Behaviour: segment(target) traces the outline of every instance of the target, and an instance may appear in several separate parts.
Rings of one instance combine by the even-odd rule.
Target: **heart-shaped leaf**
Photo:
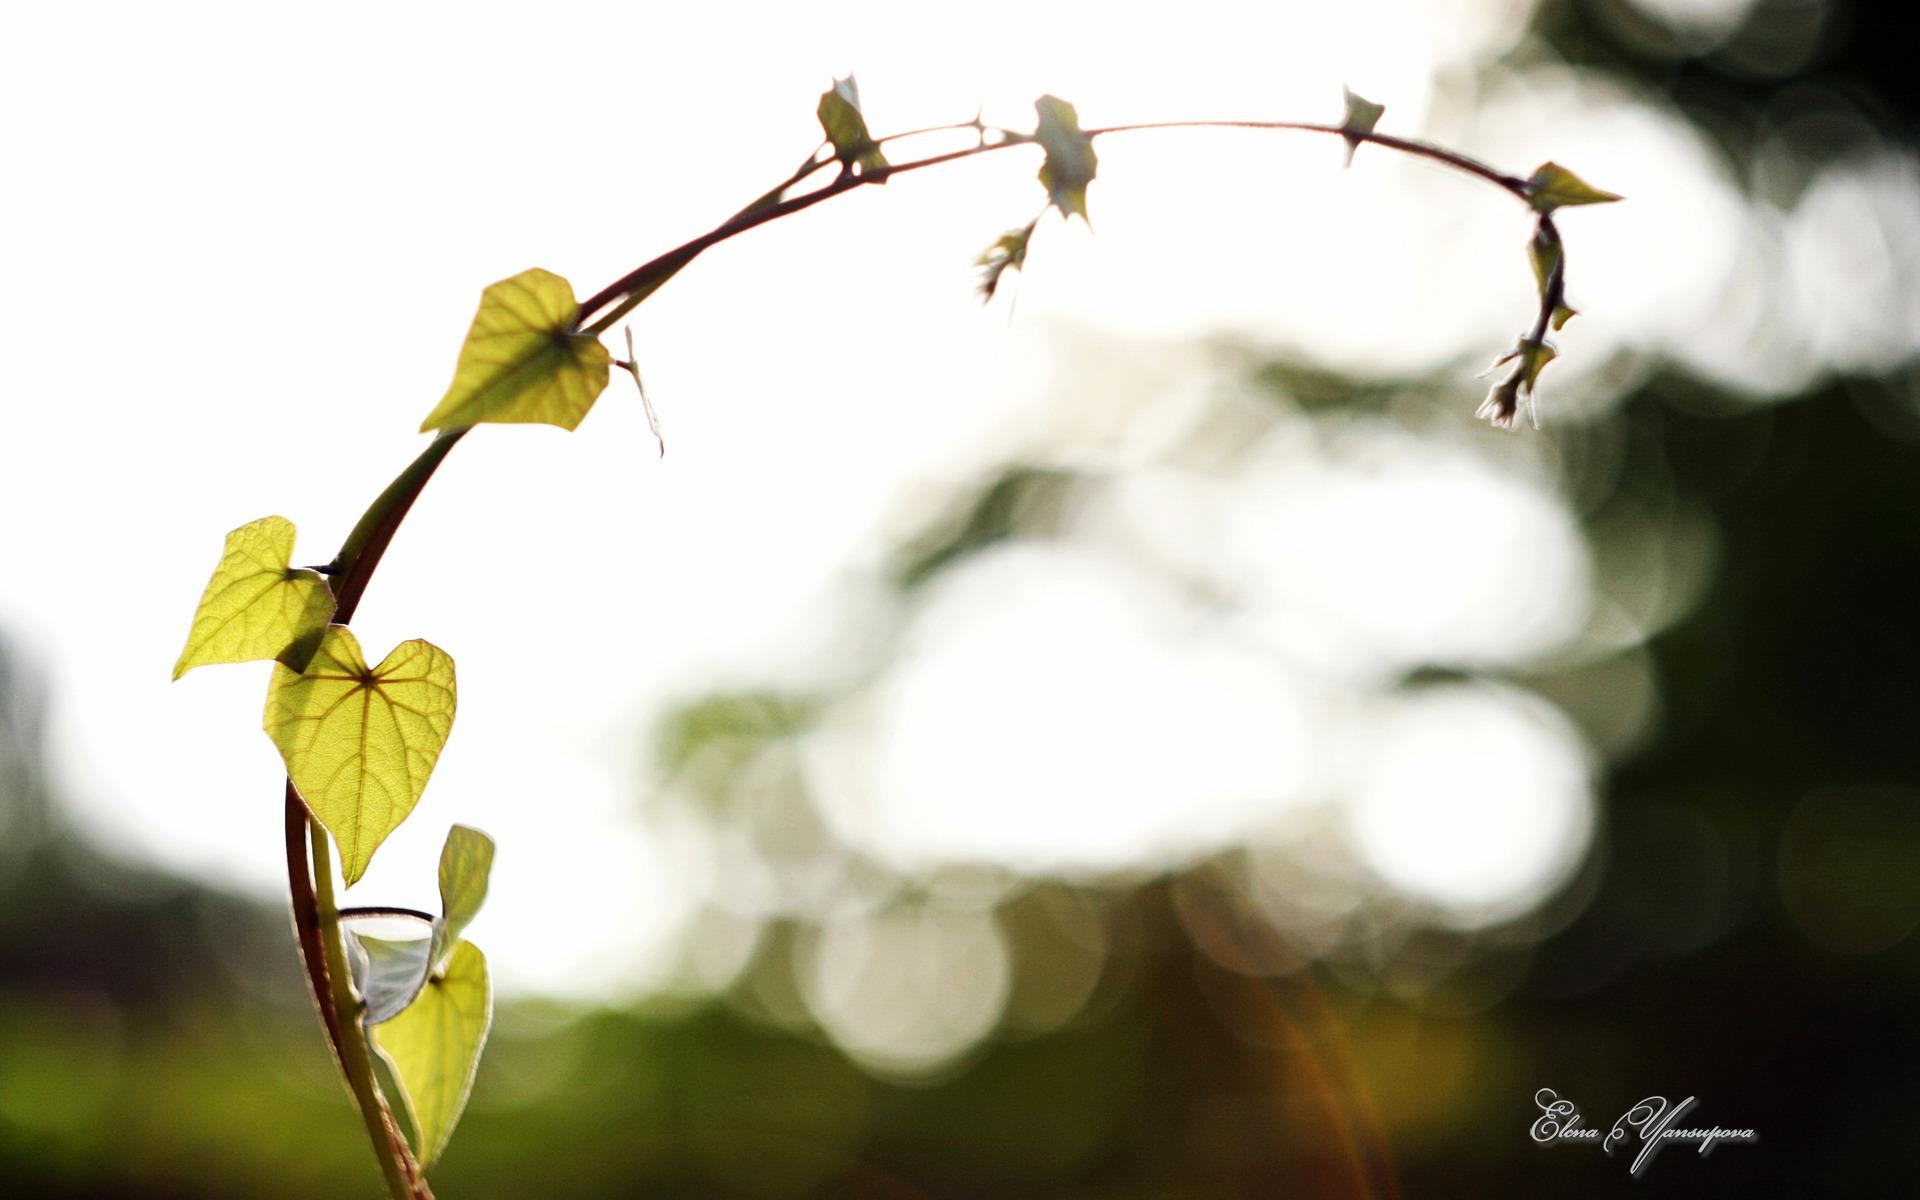
[[[1368,100],[1343,86],[1345,112],[1342,123],[1342,135],[1347,147],[1346,162],[1350,167],[1355,152],[1365,136],[1372,133],[1385,110],[1385,106]]]
[[[870,133],[861,110],[857,85],[851,73],[845,79],[836,79],[832,88],[822,94],[816,110],[819,121],[840,162],[844,164],[857,164],[865,173],[887,166],[886,159]]]
[[[422,431],[469,426],[480,423],[546,423],[573,430],[608,384],[611,356],[596,337],[572,331],[578,306],[570,283],[561,277],[536,267],[487,287],[458,359],[454,379],[443,399],[423,423]]]
[[[1044,95],[1034,103],[1038,117],[1034,138],[1046,153],[1038,175],[1052,202],[1065,216],[1078,215],[1087,221],[1086,190],[1097,171],[1097,157],[1090,137],[1080,127],[1075,106],[1053,95]]]
[[[452,945],[479,911],[486,897],[495,848],[493,840],[481,831],[455,824],[448,833],[439,865],[439,886],[444,912],[433,933],[433,962],[438,963],[446,947]]]
[[[304,674],[276,666],[265,709],[264,727],[282,754],[291,780],[309,808],[338,844],[347,885],[360,879],[378,846],[410,813],[422,793],[452,725],[456,704],[454,662],[445,652],[420,639],[401,643],[376,669],[368,667],[355,637],[345,626],[330,626]]]
[[[1622,200],[1623,196],[1593,187],[1572,172],[1554,162],[1550,161],[1541,165],[1525,183],[1529,203],[1538,211],[1545,213],[1561,207],[1606,203]]]
[[[424,1167],[431,1164],[443,1152],[467,1100],[491,1018],[491,989],[484,955],[469,942],[456,943],[443,971],[429,979],[408,1009],[373,1030],[374,1041],[391,1064],[416,1135],[415,1153]]]
[[[199,665],[279,659],[298,670],[307,664],[335,608],[329,585],[316,571],[290,567],[296,532],[293,523],[282,517],[270,515],[228,533],[222,556],[199,602],[184,649],[174,667],[174,680]]]

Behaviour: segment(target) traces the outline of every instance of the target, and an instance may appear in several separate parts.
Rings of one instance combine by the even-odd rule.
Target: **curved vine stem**
[[[310,825],[312,871],[335,1012],[352,1014],[339,1024],[340,1038],[336,1050],[392,1196],[407,1200],[431,1200],[432,1194],[376,1083],[367,1032],[357,1010],[361,1004],[353,992],[333,891],[331,854],[325,830],[316,823]]]
[[[290,779],[285,788],[286,858],[293,918],[309,985],[332,1048],[361,1112],[393,1200],[432,1200],[430,1191],[374,1080],[369,1043],[347,969],[338,907],[333,896],[331,855],[325,831],[313,821]],[[977,120],[878,138],[883,143],[934,133],[973,130],[981,133],[980,145],[858,171],[815,149],[788,177],[721,224],[635,268],[580,304],[573,328],[598,337],[702,253],[749,230],[798,213],[839,195],[901,175],[1036,142],[1032,136],[981,125]],[[464,426],[441,432],[369,506],[328,568],[336,600],[335,624],[347,624],[394,535],[438,466],[468,431]],[[1528,182],[1455,151],[1425,142],[1320,123],[1198,120],[1110,126],[1083,131],[1089,139],[1143,131],[1211,128],[1303,132],[1336,136],[1435,162],[1487,182],[1527,203]],[[1563,295],[1563,267],[1557,264],[1542,290],[1542,306],[1528,341],[1538,345]],[[788,194],[824,169],[838,172],[830,182],[806,193]],[[1538,227],[1558,243],[1550,219],[1542,215]]]
[[[333,893],[331,852],[323,829],[312,820],[290,778],[285,785],[286,858],[293,918],[310,989],[337,1060],[359,1107],[393,1200],[431,1200],[431,1192],[372,1075],[371,1051],[345,964],[345,950]],[[349,623],[376,567],[415,500],[446,456],[467,431],[460,429],[442,433],[380,494],[357,523],[329,568],[336,600],[335,624]]]

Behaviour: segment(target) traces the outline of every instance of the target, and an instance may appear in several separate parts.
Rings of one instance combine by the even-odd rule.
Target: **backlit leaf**
[[[368,668],[355,636],[344,626],[330,626],[304,674],[276,666],[268,697],[263,725],[284,758],[290,778],[317,820],[331,833],[340,851],[343,875],[349,886],[360,878],[381,842],[405,819],[419,799],[449,733],[455,713],[455,672],[450,655],[419,639],[402,643],[376,668]]]
[[[1548,238],[1543,231],[1537,231],[1528,244],[1529,261],[1536,279],[1538,290],[1544,295],[1553,272],[1563,262],[1563,251],[1558,240]]]
[[[1493,386],[1475,413],[1478,418],[1490,419],[1495,428],[1514,428],[1520,402],[1525,398],[1531,422],[1535,428],[1539,427],[1537,400],[1535,394],[1539,374],[1559,353],[1550,341],[1532,341],[1524,338],[1496,361],[1490,371],[1509,363],[1514,364],[1501,380]]]
[[[429,980],[407,1010],[373,1030],[374,1040],[393,1068],[416,1136],[415,1152],[423,1167],[431,1164],[443,1151],[464,1108],[491,1020],[491,993],[485,957],[470,943],[461,941],[454,948],[444,971]]]
[[[1038,120],[1034,137],[1046,153],[1038,177],[1047,190],[1051,201],[1065,216],[1078,215],[1087,220],[1086,191],[1097,170],[1097,158],[1090,137],[1081,130],[1074,105],[1051,95],[1044,95],[1035,103]]]
[[[269,516],[228,533],[222,556],[199,602],[184,649],[174,667],[173,679],[200,665],[279,659],[299,669],[311,655],[335,610],[329,585],[317,572],[290,567],[296,527],[283,517]]]
[[[418,915],[381,910],[355,913],[343,921],[354,984],[366,1005],[365,1020],[370,1024],[386,1023],[411,1004],[431,972],[442,967],[447,953],[482,907],[486,894],[495,845],[488,835],[466,826],[454,825],[446,840],[438,869],[443,915],[430,920]],[[376,937],[372,931],[385,931],[395,926],[419,929],[421,937]]]
[[[870,133],[861,111],[857,85],[851,74],[845,78],[835,80],[833,86],[821,96],[816,112],[822,128],[835,151],[836,158],[844,164],[856,164],[864,171],[871,171],[886,166],[886,159]]]
[[[1030,241],[1038,221],[1005,233],[983,252],[975,263],[983,269],[979,286],[985,300],[990,301],[995,295],[1006,270],[1022,270]]]
[[[1538,376],[1545,366],[1558,357],[1557,347],[1550,341],[1531,342],[1524,339],[1494,362],[1494,368],[1511,362],[1515,364],[1508,377],[1517,380],[1523,393],[1530,393],[1536,385]]]
[[[1368,100],[1343,86],[1345,113],[1342,123],[1343,137],[1347,145],[1346,162],[1350,166],[1355,152],[1365,136],[1372,133],[1385,110],[1385,106]]]
[[[1527,196],[1532,207],[1543,213],[1562,207],[1614,202],[1623,199],[1620,195],[1595,188],[1564,167],[1552,162],[1548,162],[1541,165],[1526,182]]]
[[[478,830],[456,824],[449,831],[439,864],[439,885],[444,914],[434,930],[432,958],[437,964],[445,947],[455,942],[480,909],[486,897],[495,848],[494,840]]]
[[[1539,375],[1546,365],[1558,356],[1557,348],[1550,342],[1543,341],[1532,346],[1529,352],[1523,356],[1521,369],[1523,390],[1530,395],[1535,389]]]
[[[573,430],[608,384],[611,357],[596,337],[572,332],[577,306],[571,284],[555,274],[536,268],[487,287],[458,359],[454,379],[443,399],[423,423],[422,431],[468,426],[480,423],[545,423]]]
[[[408,1146],[419,1146],[419,1136],[406,1101],[406,1092],[395,1071],[391,1059],[381,1051],[374,1039],[369,1039],[372,1051],[370,1057],[374,1075],[381,1095],[388,1098],[387,1108]]]

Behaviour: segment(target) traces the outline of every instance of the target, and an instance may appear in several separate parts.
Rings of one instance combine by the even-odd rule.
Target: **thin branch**
[[[291,909],[309,986],[320,1012],[330,1045],[360,1107],[395,1200],[420,1200],[431,1195],[372,1078],[370,1067],[356,1065],[368,1053],[352,1007],[351,984],[342,974],[344,958],[339,949],[338,917],[332,898],[331,859],[324,830],[314,822],[290,778],[285,785],[285,847]],[[466,430],[458,429],[439,434],[375,500],[351,532],[331,565],[336,605],[333,623],[348,624],[384,553],[422,489]]]
[[[1536,346],[1542,343],[1554,314],[1564,301],[1564,275],[1565,253],[1555,224],[1550,214],[1543,213],[1538,218],[1537,227],[1540,237],[1558,251],[1554,256],[1548,275],[1541,288],[1541,304],[1527,341]]]
[[[1090,138],[1114,133],[1172,129],[1207,128],[1231,128],[1321,133],[1377,145],[1412,156],[1428,159],[1486,180],[1524,201],[1528,198],[1526,180],[1508,174],[1474,158],[1432,143],[1371,132],[1363,132],[1328,123],[1198,120],[1136,124],[1105,127],[1085,131]]]
[[[448,453],[465,436],[467,426],[444,431],[377,497],[350,533],[333,562],[332,586],[336,603],[333,624],[348,625],[379,562],[418,495]]]
[[[326,1031],[330,1048],[344,1071],[345,1063],[341,1058],[339,1024],[326,965],[317,898],[314,891],[308,860],[308,812],[290,779],[285,784],[285,848],[293,920],[309,987]]]
[[[1013,132],[981,124],[977,118],[973,120],[926,127],[891,134],[873,139],[875,145],[882,145],[933,134],[949,132],[975,131],[983,134],[988,131],[1000,133],[1003,137],[1016,136]]]
[[[336,1047],[347,1081],[361,1114],[393,1200],[432,1200],[432,1194],[378,1088],[371,1059],[372,1053],[359,1012],[359,1001],[353,992],[333,891],[331,854],[326,831],[316,823],[311,826],[310,847],[323,946],[335,1012],[340,1036]]]
[[[581,303],[574,327],[597,337],[706,250],[761,225],[787,217],[861,186],[882,183],[893,177],[1034,142],[1026,135],[1008,134],[1005,140],[965,148],[902,163],[892,163],[856,175],[844,172],[823,188],[799,196],[775,199],[813,170],[805,170],[711,230],[641,265]],[[1378,145],[1400,153],[1427,159],[1487,181],[1519,199],[1527,201],[1527,182],[1468,156],[1431,143],[1376,133],[1351,131],[1339,125],[1321,123],[1197,120],[1108,126],[1084,131],[1089,139],[1115,134],[1176,129],[1242,129],[1304,132],[1330,135]],[[607,306],[618,302],[618,307],[594,319]],[[972,128],[969,123],[948,128]]]
[[[314,822],[289,779],[285,788],[286,857],[293,918],[310,988],[332,1048],[353,1091],[395,1200],[430,1200],[430,1192],[373,1079],[367,1043],[347,973],[331,879],[332,866],[326,831]],[[784,180],[713,229],[644,263],[581,303],[572,327],[598,337],[706,250],[750,230],[797,213],[862,186],[885,183],[889,178],[1035,142],[1032,136],[982,125],[974,121],[895,134],[875,140],[878,145],[930,133],[972,129],[982,134],[979,145],[854,173],[844,167],[827,185],[795,197],[785,194],[837,160],[821,159],[818,147]],[[332,576],[336,624],[348,624],[384,553],[423,488],[467,428],[443,430],[372,503],[324,572]],[[1087,138],[1153,130],[1227,128],[1308,132],[1336,136],[1427,159],[1485,180],[1524,201],[1528,199],[1526,182],[1462,154],[1424,142],[1317,122],[1181,121],[1086,129]],[[1542,307],[1532,338],[1541,339],[1562,295],[1562,268],[1557,264],[1542,292]],[[1542,215],[1539,227],[1557,240],[1550,220]],[[1000,141],[984,141],[988,131],[1000,134]]]

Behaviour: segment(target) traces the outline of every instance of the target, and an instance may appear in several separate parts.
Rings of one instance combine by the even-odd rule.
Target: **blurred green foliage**
[[[1884,378],[1838,378],[1795,400],[1754,407],[1672,372],[1653,374],[1611,414],[1555,431],[1566,487],[1608,576],[1663,546],[1632,535],[1683,509],[1704,514],[1721,546],[1704,594],[1647,646],[1661,694],[1658,731],[1606,779],[1607,844],[1566,924],[1535,946],[1450,946],[1435,933],[1397,947],[1401,963],[1446,962],[1417,993],[1388,987],[1390,974],[1302,965],[1236,911],[1212,863],[1132,886],[1035,885],[1084,901],[1111,949],[1092,992],[1063,1023],[1001,1033],[932,1080],[893,1083],[863,1071],[782,1007],[777,980],[801,928],[776,922],[744,977],[720,1000],[660,997],[629,1009],[505,1004],[461,1136],[435,1177],[447,1197],[598,1196],[1060,1198],[1385,1195],[1438,1196],[1613,1195],[1633,1186],[1619,1161],[1524,1142],[1536,1087],[1577,1094],[1595,1124],[1612,1120],[1603,1101],[1660,1090],[1701,1097],[1702,1118],[1758,1128],[1760,1146],[1664,1156],[1654,1172],[1676,1195],[1886,1195],[1904,1187],[1898,1158],[1920,1065],[1920,954],[1911,935],[1867,949],[1813,936],[1856,895],[1899,897],[1913,864],[1851,850],[1885,813],[1910,817],[1920,776],[1920,428],[1911,419],[1920,373],[1908,365]],[[42,767],[39,689],[14,652],[0,653],[0,1193],[47,1199],[372,1195],[363,1140],[314,1024],[282,914],[106,857],[64,827]],[[1620,33],[1622,4],[1547,4],[1539,29],[1568,59],[1660,87],[1720,114],[1758,106],[1777,82]],[[804,730],[819,708],[812,698],[713,697],[682,709],[658,734],[663,769],[723,782],[766,745]],[[995,539],[1041,534],[1070,473],[1012,466],[965,510],[901,552],[898,580],[909,589]],[[1801,69],[1872,97],[1902,135],[1920,112],[1913,80],[1872,10],[1858,7],[1851,32]],[[1256,378],[1307,412],[1388,411],[1396,389],[1282,361],[1260,365]],[[1530,680],[1605,744],[1609,665],[1585,663]],[[999,915],[1024,972],[1059,961],[1014,902]],[[1849,832],[1833,848],[1793,823],[1797,804],[1825,788],[1824,824]]]

